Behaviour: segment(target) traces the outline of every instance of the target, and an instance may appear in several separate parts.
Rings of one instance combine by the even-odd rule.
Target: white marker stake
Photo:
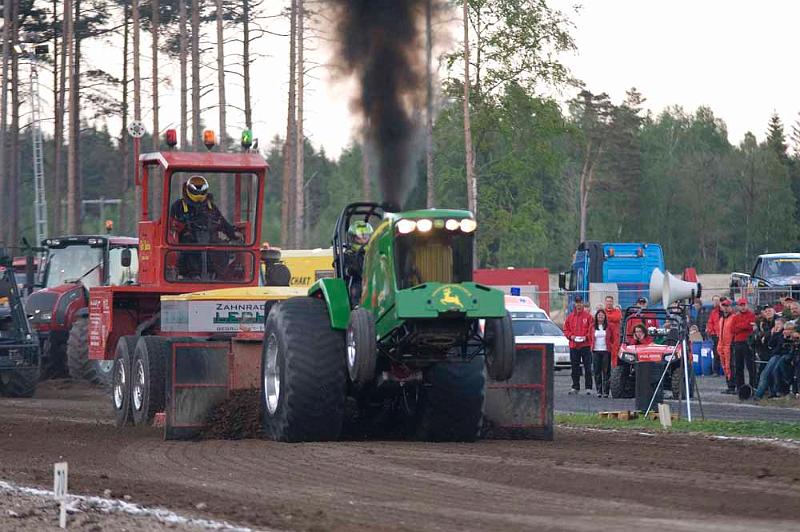
[[[60,502],[60,517],[59,521],[61,529],[66,529],[66,502],[68,487],[68,464],[65,462],[54,463],[54,490],[55,499]]]

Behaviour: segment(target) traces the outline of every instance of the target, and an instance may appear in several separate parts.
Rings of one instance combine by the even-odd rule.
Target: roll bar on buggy
[[[346,266],[343,257],[344,252],[349,248],[349,244],[347,240],[347,235],[348,229],[353,221],[360,219],[368,223],[373,218],[383,219],[386,210],[386,206],[381,204],[369,202],[358,202],[347,205],[342,211],[337,219],[332,240],[333,248],[335,276],[343,279],[347,277]]]

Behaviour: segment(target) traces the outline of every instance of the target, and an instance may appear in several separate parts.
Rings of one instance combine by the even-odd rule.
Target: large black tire
[[[673,399],[680,400],[685,398],[685,385],[684,378],[683,365],[682,363],[671,369],[671,388]],[[689,373],[690,398],[694,398],[694,372]]]
[[[610,391],[612,398],[633,398],[635,395],[635,381],[631,378],[631,374],[629,366],[625,364],[620,364],[613,368],[612,368],[609,379]]]
[[[326,303],[320,299],[309,297],[295,297],[274,306],[266,321],[262,355],[262,405],[264,433],[271,439],[288,442],[337,440],[341,433],[344,416],[347,375],[345,359],[345,340],[343,331],[332,330]]]
[[[346,337],[347,361],[347,367],[351,382],[357,387],[361,387],[373,381],[375,377],[375,372],[377,357],[375,323],[372,313],[363,308],[357,308],[351,312]]]
[[[135,336],[124,336],[119,339],[116,347],[112,375],[111,389],[112,409],[116,426],[121,427],[131,424],[132,420],[130,403],[131,397],[131,371],[133,354],[139,337]]]
[[[165,402],[165,379],[169,345],[166,339],[158,336],[147,336],[139,338],[133,355],[131,375],[131,408],[134,425],[150,425],[156,413],[164,410]]]
[[[113,361],[90,360],[88,354],[88,318],[76,318],[70,330],[66,348],[69,376],[74,379],[84,379],[95,385],[106,387],[111,386],[113,374]]]
[[[65,358],[65,345],[54,344],[48,336],[42,343],[40,371],[40,380],[56,379],[67,377],[68,375]]]
[[[472,442],[478,437],[482,422],[485,397],[486,374],[482,357],[475,357],[470,363],[445,362],[433,364],[423,372],[424,382],[418,437],[428,441],[461,441]]]
[[[510,379],[513,373],[515,356],[515,342],[511,318],[508,314],[501,318],[487,319],[485,325],[485,338],[487,342],[486,366],[489,378],[496,381],[504,381]]]
[[[13,398],[29,398],[34,396],[40,375],[39,367],[4,371],[0,372],[0,395]]]
[[[291,273],[288,267],[282,263],[269,263],[267,267],[265,283],[266,286],[277,286],[286,287],[290,286],[291,280]]]

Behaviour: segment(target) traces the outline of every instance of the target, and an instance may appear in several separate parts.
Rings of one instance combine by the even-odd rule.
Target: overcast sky
[[[679,105],[690,111],[701,105],[708,105],[727,124],[731,142],[738,143],[748,129],[763,139],[771,112],[778,111],[789,133],[800,112],[799,76],[796,64],[796,26],[800,18],[800,2],[785,0],[679,0],[663,1],[639,0],[586,0],[576,14],[572,8],[576,0],[549,0],[550,5],[569,13],[575,25],[573,33],[579,50],[562,58],[576,76],[593,92],[608,92],[614,102],[621,102],[627,89],[635,85],[647,100],[644,107],[657,112],[670,105]],[[349,143],[356,124],[348,108],[353,86],[336,80],[324,66],[311,70],[307,84],[305,129],[312,142],[334,156]],[[255,50],[264,56],[253,66],[254,132],[264,147],[274,134],[284,134],[288,80],[288,38],[272,36],[256,41]],[[172,79],[161,87],[161,130],[177,121],[178,99],[177,65],[165,68],[162,75]],[[93,46],[88,52],[94,65],[120,71],[121,41]],[[230,75],[227,92],[228,103],[241,108],[242,89],[239,79]],[[309,63],[326,63],[331,59],[327,47],[316,45],[306,53]],[[231,107],[228,119],[229,133],[236,136],[243,125],[243,115]],[[218,125],[216,109],[205,111],[204,120],[210,128]],[[273,31],[286,33],[285,21],[271,21],[267,27]],[[205,96],[203,106],[216,104],[216,94]],[[144,100],[145,122],[150,125],[149,102]],[[205,83],[214,82],[216,74],[207,69]],[[143,58],[143,73],[150,73],[149,58]],[[278,2],[271,2],[270,14],[278,12]],[[237,53],[236,46],[230,45],[225,55]],[[206,61],[212,62],[216,54],[211,50]],[[143,49],[149,54],[149,43],[144,38]],[[109,122],[109,127],[118,128],[118,122]],[[209,38],[213,37],[213,27],[208,27]]]

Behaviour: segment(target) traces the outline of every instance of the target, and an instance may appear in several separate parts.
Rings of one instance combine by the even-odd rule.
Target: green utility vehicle
[[[446,441],[470,441],[477,438],[482,418],[486,377],[505,381],[512,376],[515,348],[512,326],[500,291],[472,282],[475,221],[470,211],[435,209],[396,213],[385,212],[383,205],[359,202],[346,207],[337,220],[333,241],[335,277],[319,279],[309,290],[308,296],[289,299],[274,306],[266,320],[262,357],[264,431],[277,441],[335,440],[340,437],[346,412],[354,405],[354,418],[365,423],[396,423],[424,439]],[[355,220],[370,223],[375,229],[368,245],[357,249],[347,240],[348,228]]]

